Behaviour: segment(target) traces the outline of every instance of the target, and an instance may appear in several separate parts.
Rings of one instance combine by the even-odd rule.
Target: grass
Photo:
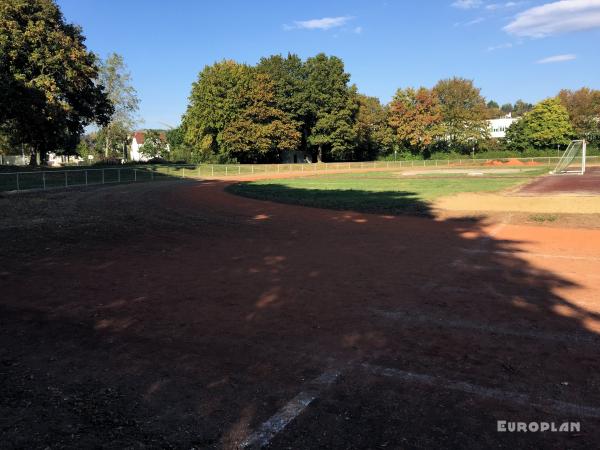
[[[518,178],[513,174],[498,174],[493,177],[479,176],[452,176],[441,178],[434,178],[430,176],[416,177],[404,177],[396,172],[388,172],[323,175],[297,178],[263,180],[240,183],[227,187],[230,192],[246,197],[314,207],[374,213],[431,215],[431,203],[441,197],[466,192],[493,192],[517,186],[526,182],[543,172],[543,169],[523,173]]]
[[[530,217],[530,221],[531,220],[538,223],[550,222],[554,222],[559,218],[555,215],[539,214],[535,215],[531,215]]]

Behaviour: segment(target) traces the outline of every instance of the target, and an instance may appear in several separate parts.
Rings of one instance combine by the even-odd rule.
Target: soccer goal
[[[585,173],[586,165],[586,140],[573,140],[568,146],[559,160],[555,168],[549,173],[554,174],[579,174],[583,175]]]

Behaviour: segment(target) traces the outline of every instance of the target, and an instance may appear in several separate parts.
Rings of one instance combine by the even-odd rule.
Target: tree
[[[250,67],[233,61],[222,61],[206,67],[200,72],[197,82],[193,83],[188,107],[183,117],[183,125],[185,136],[185,142],[197,151],[203,159],[218,155],[222,138],[222,133],[241,113],[247,105],[248,98],[247,94],[252,76]]]
[[[444,136],[444,128],[442,122],[443,117],[439,101],[434,91],[422,87],[416,90],[412,88],[399,89],[390,103],[389,123],[395,132],[397,140],[405,146],[422,152],[426,149],[436,140]]]
[[[350,75],[344,71],[344,65],[342,60],[334,56],[329,57],[322,53],[308,59],[305,64],[307,76],[307,92],[310,109],[307,126],[309,131],[307,139],[308,148],[319,161],[326,159],[346,159],[351,155],[356,137],[354,127],[355,117],[358,107],[356,96],[356,88],[348,86]]]
[[[264,73],[268,74],[274,85],[276,107],[288,115],[293,120],[297,123],[302,134],[302,139],[298,145],[306,151],[306,139],[309,133],[308,121],[311,110],[307,93],[307,75],[304,64],[298,55],[288,53],[287,58],[280,55],[273,55],[266,58],[262,58],[256,67],[259,73]]]
[[[596,143],[600,142],[600,91],[584,87],[576,91],[566,90],[561,90],[558,96],[563,106],[567,109],[571,123],[577,136]]]
[[[0,127],[10,134],[11,142],[27,145],[30,149],[32,165],[36,163],[38,158],[45,163],[47,151],[74,151],[85,126],[95,122],[101,125],[108,122],[112,113],[112,108],[102,85],[97,82],[98,68],[96,57],[84,45],[85,39],[79,27],[66,23],[54,0],[12,0],[0,2]]]
[[[104,154],[106,158],[112,153],[122,154],[123,147],[129,143],[130,134],[134,127],[136,122],[135,115],[139,106],[139,100],[135,89],[131,83],[131,76],[124,62],[123,57],[115,53],[111,53],[100,65],[99,79],[101,84],[105,87],[109,100],[114,109],[114,113],[110,122],[104,126],[101,143],[104,147]]]
[[[515,102],[514,107],[512,111],[512,115],[515,117],[520,117],[522,116],[533,109],[533,105],[531,103],[527,103],[520,99]]]
[[[230,122],[222,132],[220,141],[223,152],[240,162],[252,162],[274,160],[280,160],[281,151],[294,150],[299,146],[301,136],[298,123],[292,120],[289,114],[278,108],[275,96],[275,84],[266,73],[256,73],[249,84],[249,88],[246,94],[247,98],[244,102],[247,106],[235,119]]]
[[[197,149],[207,157],[215,155],[224,160],[232,160],[249,162],[271,158],[278,159],[281,151],[297,149],[300,144],[299,124],[291,118],[291,114],[279,109],[276,94],[275,84],[268,74],[255,68],[229,61],[224,61],[207,67],[201,73],[198,80],[193,86],[190,102],[183,121],[186,143]]]
[[[486,105],[485,116],[486,119],[492,119],[499,118],[505,115],[505,114],[500,108],[497,102],[491,100],[489,101],[488,101]]]
[[[485,111],[486,107],[484,99],[480,94],[480,89],[475,87],[472,81],[467,79],[456,77],[439,81],[433,89],[439,100],[447,138],[451,147],[465,147],[474,142],[481,141],[490,137],[485,119]]]
[[[386,154],[390,152],[393,146],[394,138],[393,131],[388,124],[388,110],[380,102],[378,98],[357,94],[358,106],[358,111],[356,115],[355,131],[356,139],[356,145],[353,159],[358,160],[366,160],[375,159],[378,154]]]
[[[527,113],[518,121],[512,124],[507,131],[506,137],[509,147],[518,150],[523,150],[529,148],[545,148],[554,147],[559,144],[563,145],[568,144],[573,135],[573,129],[569,121],[569,116],[567,111],[558,98],[549,98],[538,103],[531,111]]]
[[[513,109],[513,105],[510,103],[506,103],[501,106],[501,111],[505,114],[512,113]]]
[[[144,142],[140,149],[140,153],[145,156],[149,158],[153,158],[157,157],[162,158],[166,158],[168,155],[168,149],[166,137],[165,133],[158,130],[147,130],[144,135]]]

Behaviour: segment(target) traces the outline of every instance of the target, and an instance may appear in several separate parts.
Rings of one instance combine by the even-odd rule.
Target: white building
[[[488,125],[491,137],[497,139],[506,137],[506,131],[512,123],[516,122],[520,118],[513,118],[510,112],[506,116],[501,118],[488,120]]]
[[[141,148],[144,144],[145,138],[145,131],[136,131],[133,135],[129,153],[129,159],[132,161],[138,161],[145,162],[150,158],[141,154]],[[166,142],[166,135],[163,131],[160,134],[160,139],[164,142]],[[167,142],[167,150],[169,150],[169,146]]]

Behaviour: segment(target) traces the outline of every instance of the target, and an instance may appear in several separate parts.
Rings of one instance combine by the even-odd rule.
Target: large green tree
[[[88,51],[84,43],[85,39],[79,27],[66,23],[59,8],[53,0],[2,0],[0,4],[0,126],[10,137],[12,142],[26,145],[31,149],[32,163],[36,162],[36,154],[44,162],[48,151],[74,152],[85,126],[94,122],[105,125],[109,120],[113,109],[102,86],[98,81],[98,68],[96,56]]]
[[[185,142],[206,158],[219,154],[223,131],[237,118],[247,105],[247,94],[252,76],[250,67],[230,60],[225,60],[206,67],[200,72],[198,79],[192,86],[188,107],[183,117],[183,126],[185,134]]]
[[[301,135],[298,130],[299,124],[291,119],[291,115],[278,108],[275,96],[275,85],[267,73],[257,73],[252,77],[248,89],[245,93],[245,102],[246,106],[235,119],[231,121],[221,133],[221,151],[239,162],[256,162],[280,160],[281,152],[287,150],[294,150],[298,148]]]
[[[394,141],[394,135],[393,131],[388,124],[388,109],[381,104],[378,98],[358,94],[357,98],[358,102],[358,110],[355,125],[356,144],[353,156],[354,160],[369,160],[374,159],[380,154],[386,154],[391,152]]]
[[[115,154],[121,155],[125,145],[129,144],[130,136],[136,123],[136,115],[139,105],[139,100],[135,89],[132,84],[131,76],[122,56],[112,52],[100,65],[99,80],[107,92],[108,98],[114,109],[114,113],[110,122],[103,127],[102,140],[99,144],[103,146],[105,157]]]
[[[274,55],[261,59],[256,67],[258,72],[268,74],[274,85],[276,107],[287,114],[297,123],[302,134],[302,140],[298,143],[302,149],[306,150],[306,140],[310,130],[308,125],[310,118],[311,107],[309,103],[307,92],[307,75],[304,64],[300,57],[294,54],[289,54],[285,57],[281,55]]]
[[[558,98],[548,98],[535,105],[531,111],[527,113],[518,121],[512,124],[507,131],[506,137],[509,147],[518,150],[524,150],[530,148],[536,148],[540,149],[553,147],[560,145],[568,144],[574,133],[574,132],[569,120],[569,116],[567,111]]]
[[[584,87],[576,91],[566,90],[561,90],[558,96],[563,106],[567,109],[571,123],[577,136],[586,139],[591,142],[600,143],[600,91]]]
[[[358,104],[355,87],[349,85],[350,75],[345,72],[343,62],[340,58],[322,53],[307,59],[306,64],[308,102],[310,106],[310,111],[308,122],[309,135],[307,139],[309,149],[318,161],[329,159],[337,160],[350,158],[356,137],[354,126]]]
[[[443,138],[444,131],[442,111],[436,94],[431,90],[422,87],[416,90],[412,88],[399,89],[390,103],[389,124],[394,129],[396,139],[404,146],[420,152],[424,151],[437,140]]]
[[[299,124],[293,120],[291,114],[280,109],[276,96],[275,82],[271,79],[269,74],[251,67],[230,61],[224,61],[207,67],[201,72],[198,81],[193,85],[190,103],[184,116],[183,125],[185,132],[185,141],[208,157],[215,156],[225,160],[233,160],[247,162],[269,159],[277,159],[281,151],[297,149],[300,144]]]
[[[473,81],[462,78],[455,77],[449,79],[441,80],[434,86],[434,91],[439,100],[447,138],[451,147],[458,148],[469,146],[474,142],[481,142],[489,137],[488,127],[485,119],[486,103],[480,93],[480,89],[474,86]]]

